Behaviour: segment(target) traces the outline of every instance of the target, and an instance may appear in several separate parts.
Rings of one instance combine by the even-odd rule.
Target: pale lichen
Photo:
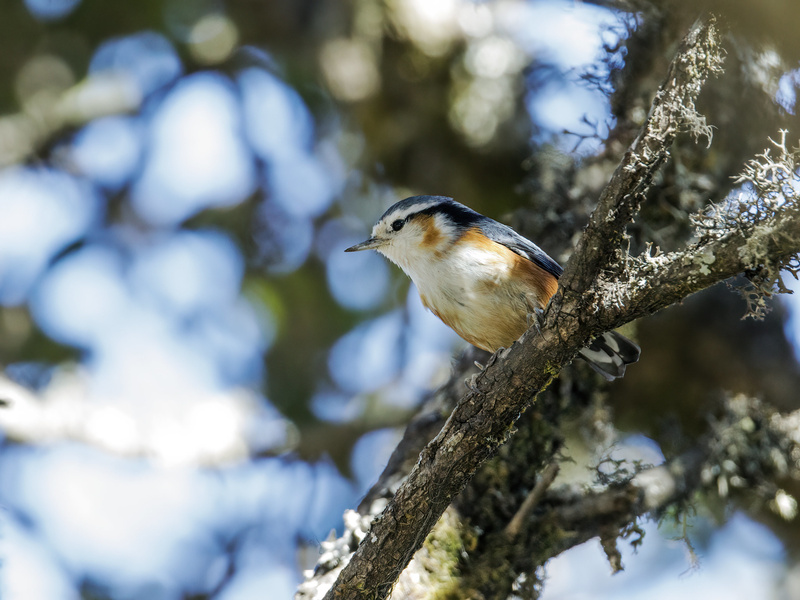
[[[790,149],[787,144],[787,131],[781,130],[778,140],[769,139],[771,146],[747,163],[735,181],[740,187],[721,204],[710,204],[703,212],[690,216],[695,227],[699,248],[713,240],[717,240],[733,234],[740,234],[747,240],[738,248],[738,256],[745,269],[746,283],[737,285],[737,289],[747,303],[746,317],[763,318],[769,310],[767,299],[776,293],[791,293],[783,281],[783,274],[787,272],[797,278],[800,273],[800,258],[797,254],[780,259],[770,257],[770,248],[777,235],[776,231],[784,219],[800,210],[800,148]],[[707,274],[713,261],[700,265],[700,273]],[[696,255],[704,263],[702,250]]]

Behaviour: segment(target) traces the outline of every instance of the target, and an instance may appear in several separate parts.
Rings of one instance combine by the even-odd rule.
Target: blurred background
[[[288,599],[317,556],[317,545],[374,482],[424,393],[444,381],[463,342],[425,310],[404,276],[375,253],[343,254],[342,249],[365,238],[379,215],[397,199],[420,193],[447,195],[522,230],[562,263],[625,145],[641,122],[677,43],[703,8],[719,9],[727,35],[727,72],[705,92],[700,110],[717,129],[711,149],[681,140],[634,235],[635,248],[650,240],[670,250],[689,237],[688,212],[736,191],[731,177],[784,126],[796,142],[795,98],[799,77],[798,7],[788,0],[703,2],[520,0],[136,0],[1,0],[0,42],[0,397],[11,404],[0,412],[0,595],[5,599]],[[611,391],[623,448],[656,462],[693,436],[720,389],[759,394],[784,409],[797,408],[800,306],[789,297],[761,323],[739,320],[746,307],[739,297],[720,288],[639,324],[642,359]],[[692,537],[702,561],[698,569],[672,531],[653,524],[638,556],[626,555],[627,572],[612,579],[597,542],[570,551],[550,564],[545,598],[800,597],[800,574],[795,568],[796,533],[780,514],[710,509],[696,517]]]

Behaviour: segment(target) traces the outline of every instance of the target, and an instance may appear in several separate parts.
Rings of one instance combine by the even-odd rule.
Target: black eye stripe
[[[405,220],[397,219],[391,225],[391,226],[394,231],[398,231],[402,229],[405,223]]]

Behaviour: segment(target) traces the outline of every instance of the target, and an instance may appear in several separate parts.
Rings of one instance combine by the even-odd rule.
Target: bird
[[[375,225],[369,239],[347,248],[345,252],[375,250],[397,265],[415,284],[423,305],[467,342],[491,353],[511,346],[531,325],[556,291],[563,268],[534,243],[507,226],[477,212],[449,197],[422,195],[403,199],[386,210]],[[641,350],[637,344],[615,331],[609,331],[593,339],[579,354],[596,371],[610,381],[623,376],[627,365],[638,361]]]

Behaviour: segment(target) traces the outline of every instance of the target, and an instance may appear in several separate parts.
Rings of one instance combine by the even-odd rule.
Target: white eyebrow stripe
[[[387,215],[384,219],[385,222],[390,223],[398,219],[403,220],[409,216],[416,213],[421,212],[438,204],[438,201],[430,201],[423,203],[415,204],[402,210],[393,212]]]

